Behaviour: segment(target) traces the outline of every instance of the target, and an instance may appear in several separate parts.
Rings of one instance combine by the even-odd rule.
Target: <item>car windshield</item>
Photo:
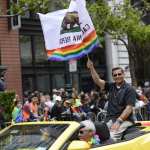
[[[21,150],[26,149],[39,150],[47,150],[55,141],[69,125],[67,124],[37,124],[31,125],[19,125],[13,126],[9,129],[1,134],[0,135],[0,150]]]

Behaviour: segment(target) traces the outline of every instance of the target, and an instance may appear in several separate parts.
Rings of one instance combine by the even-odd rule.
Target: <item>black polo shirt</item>
[[[135,105],[136,97],[136,93],[132,86],[125,82],[124,83],[120,88],[117,88],[116,84],[112,82],[110,83],[106,82],[105,84],[105,88],[106,92],[108,92],[109,93],[108,98],[109,103],[108,101],[107,115],[106,120],[107,121],[111,119],[115,119],[114,120],[118,118],[120,116],[127,105],[131,105],[133,106]],[[133,119],[132,113],[127,119],[127,120],[131,121],[135,121]]]

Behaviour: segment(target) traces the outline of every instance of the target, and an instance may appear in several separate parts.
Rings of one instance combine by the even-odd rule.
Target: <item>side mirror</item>
[[[88,150],[92,147],[85,141],[81,141],[75,140],[76,141],[72,141],[70,145],[69,145],[67,150]]]

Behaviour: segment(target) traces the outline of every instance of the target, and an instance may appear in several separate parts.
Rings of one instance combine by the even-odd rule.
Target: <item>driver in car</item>
[[[89,143],[91,146],[92,147],[100,145],[100,140],[98,135],[96,135],[96,129],[94,123],[90,120],[83,120],[85,121],[81,121],[81,128],[80,128],[78,136],[79,140],[85,141]]]

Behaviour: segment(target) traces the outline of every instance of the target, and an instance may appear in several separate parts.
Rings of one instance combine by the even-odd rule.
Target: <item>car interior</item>
[[[110,139],[110,135],[109,130],[107,126],[104,122],[95,122],[96,132],[99,136],[102,142],[103,143],[99,146],[103,146],[105,145],[117,143],[130,140],[135,138],[139,136],[141,136],[149,132],[143,131],[141,130],[145,128],[146,127],[142,127],[140,123],[135,123],[133,126],[129,127],[124,131],[121,141],[115,142]]]

